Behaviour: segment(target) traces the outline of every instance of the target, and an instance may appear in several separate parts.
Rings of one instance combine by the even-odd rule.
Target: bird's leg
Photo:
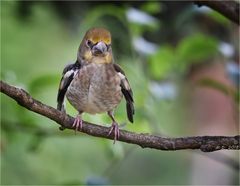
[[[110,117],[112,120],[112,125],[108,134],[108,137],[113,131],[114,133],[114,145],[117,139],[118,139],[120,135],[118,123],[116,122],[113,115],[113,111],[109,111],[107,112]]]
[[[79,113],[76,117],[72,126],[74,129],[75,127],[75,133],[76,135],[76,131],[79,130],[81,131],[82,129],[82,122],[81,113]]]

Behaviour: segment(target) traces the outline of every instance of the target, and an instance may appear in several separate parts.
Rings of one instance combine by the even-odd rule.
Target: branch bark
[[[208,152],[220,150],[224,149],[233,150],[240,150],[240,136],[202,136],[189,137],[175,138],[168,138],[147,134],[139,134],[123,130],[120,130],[120,134],[119,141],[138,145],[144,148],[150,148],[162,150],[172,150],[195,149],[199,149],[204,152]],[[39,114],[48,118],[69,129],[73,129],[72,125],[74,118],[59,111],[52,107],[48,106],[33,98],[24,90],[10,85],[0,80],[0,91],[13,99],[20,105],[28,109],[29,110]],[[82,132],[92,136],[105,138],[109,139],[113,139],[113,135],[108,136],[109,128],[84,121],[81,133]]]
[[[235,1],[231,0],[226,1],[210,0],[196,0],[193,2],[199,6],[200,6],[204,5],[209,7],[214,10],[220,13],[232,21],[239,25],[239,3]]]

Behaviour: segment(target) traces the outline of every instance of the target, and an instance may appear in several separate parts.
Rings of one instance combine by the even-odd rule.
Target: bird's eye
[[[107,46],[107,49],[108,51],[111,46],[111,44],[107,44],[109,45],[105,45]]]
[[[88,47],[92,48],[93,44],[93,42],[89,40],[88,39],[86,43]]]

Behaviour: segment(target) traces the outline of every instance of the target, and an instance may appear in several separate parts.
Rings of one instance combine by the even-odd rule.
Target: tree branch
[[[220,13],[232,21],[239,25],[239,3],[233,0],[224,1],[212,0],[196,0],[193,2],[199,6],[200,6],[204,5],[209,7],[214,10]]]
[[[171,150],[194,149],[199,149],[204,152],[208,152],[215,151],[223,149],[240,150],[240,135],[230,137],[224,136],[198,136],[194,137],[172,138],[166,138],[158,136],[147,134],[139,134],[122,130],[120,130],[120,134],[119,141],[138,145],[144,148],[152,148],[162,150]],[[39,114],[48,118],[69,129],[73,129],[72,125],[74,118],[61,112],[34,99],[24,90],[10,85],[2,81],[0,83],[0,91],[10,97],[16,101],[22,106],[29,110]],[[109,139],[113,139],[113,135],[108,136],[109,128],[107,127],[101,126],[84,121],[81,133],[82,132],[92,136],[101,137]]]

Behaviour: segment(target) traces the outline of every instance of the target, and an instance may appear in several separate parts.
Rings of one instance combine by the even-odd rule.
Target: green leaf
[[[229,19],[228,19],[224,16],[218,12],[216,11],[211,11],[210,13],[209,11],[209,16],[218,23],[222,24],[223,26],[227,26],[231,23]]]
[[[186,64],[194,63],[198,62],[202,62],[216,55],[218,50],[218,43],[216,39],[212,37],[201,34],[196,34],[182,40],[178,46],[176,52],[180,62]]]

